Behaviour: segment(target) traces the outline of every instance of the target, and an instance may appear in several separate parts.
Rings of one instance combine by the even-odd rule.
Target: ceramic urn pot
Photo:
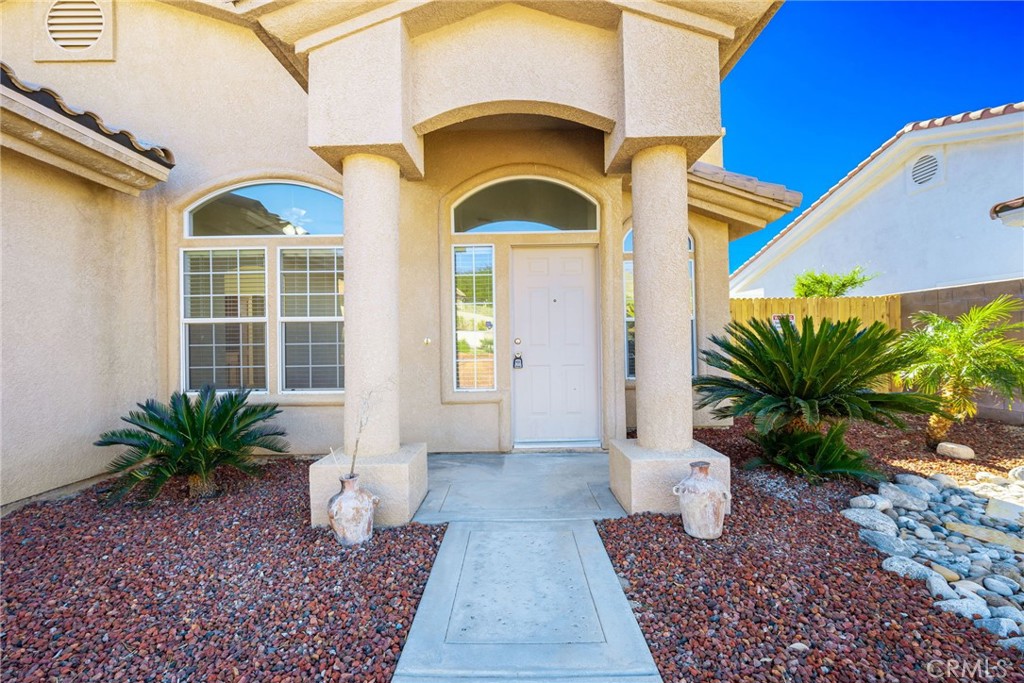
[[[367,540],[372,536],[374,511],[379,502],[379,498],[368,491],[360,488],[358,475],[340,477],[341,491],[329,500],[328,515],[330,524],[338,541],[344,545],[357,545]]]
[[[691,462],[691,473],[673,488],[673,494],[678,496],[684,529],[687,534],[696,538],[709,540],[719,538],[722,533],[725,512],[728,506],[731,495],[724,484],[709,475],[710,463],[705,461]]]

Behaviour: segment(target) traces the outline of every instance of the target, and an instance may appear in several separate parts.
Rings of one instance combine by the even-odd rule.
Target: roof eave
[[[947,144],[954,142],[981,138],[1011,130],[1019,124],[1008,123],[1005,117],[1024,112],[1024,101],[935,119],[907,124],[875,150],[787,225],[757,252],[735,270],[729,277],[735,286],[761,274],[779,257],[780,251],[800,236],[811,230],[821,217],[843,203],[877,176],[886,172],[912,150],[938,143]]]
[[[775,199],[702,178],[689,173],[688,195],[690,207],[697,213],[727,224],[729,228],[729,241],[735,240],[759,230],[793,210],[795,206]]]
[[[245,0],[230,2],[219,0],[157,0],[163,3],[252,30],[296,81],[306,90],[308,79],[308,51],[316,46],[339,38],[385,19],[409,13],[438,0],[419,0],[364,2],[365,9],[354,14],[346,12],[341,20],[335,19],[330,11],[319,16],[306,11],[292,11],[292,6],[299,6],[304,0]],[[720,79],[724,79],[783,4],[781,0],[771,3],[750,25],[739,25],[662,3],[645,5],[633,0],[607,0],[609,6],[619,11],[641,12],[657,20],[684,26],[696,32],[716,37],[719,41]],[[523,3],[535,7],[538,1]]]
[[[720,56],[720,79],[723,80],[737,63],[754,41],[760,34],[783,5],[783,0],[778,0],[769,7],[746,33],[741,34],[737,31],[737,38],[729,48],[723,50]]]
[[[118,191],[135,196],[167,179],[171,169],[133,152],[111,139],[88,129],[19,93],[4,88],[0,94],[0,144],[3,148],[18,152],[37,160]]]

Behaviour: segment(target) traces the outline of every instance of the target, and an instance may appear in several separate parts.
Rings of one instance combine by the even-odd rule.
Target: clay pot
[[[681,515],[685,532],[692,537],[703,539],[715,539],[721,537],[725,513],[731,498],[731,494],[723,483],[709,476],[710,463],[705,461],[691,462],[691,473],[673,488],[673,494],[679,497]]]
[[[344,545],[357,545],[367,540],[372,536],[374,508],[379,504],[379,498],[368,491],[359,488],[358,475],[340,477],[341,491],[330,499],[328,511],[329,521],[337,540]]]

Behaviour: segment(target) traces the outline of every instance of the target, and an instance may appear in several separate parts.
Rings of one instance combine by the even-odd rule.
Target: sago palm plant
[[[916,360],[897,375],[897,381],[920,391],[939,394],[945,414],[934,414],[929,419],[926,435],[927,444],[933,448],[946,439],[954,420],[961,421],[974,416],[978,410],[974,395],[979,389],[988,389],[1012,402],[1015,391],[1024,391],[1024,341],[1009,335],[1024,328],[1024,323],[1012,323],[1012,315],[1024,308],[1024,300],[1002,295],[985,305],[974,307],[954,320],[924,310],[910,317],[915,328],[904,334],[900,344],[903,350],[916,356]]]
[[[876,479],[885,477],[868,465],[866,452],[852,449],[845,444],[845,435],[849,425],[845,422],[840,422],[830,426],[825,434],[818,432],[792,432],[778,431],[767,434],[753,433],[747,437],[761,447],[766,455],[748,460],[744,466],[749,469],[769,465],[773,465],[793,472],[813,482],[817,482],[829,477],[850,477]]]
[[[257,448],[279,453],[287,452],[288,445],[282,438],[286,432],[271,425],[261,424],[281,412],[276,404],[246,404],[250,391],[224,393],[218,397],[214,389],[207,386],[200,390],[194,401],[182,392],[175,392],[167,405],[151,399],[121,419],[134,427],[106,432],[94,444],[98,446],[120,445],[129,447],[107,467],[110,473],[122,473],[107,500],[115,502],[137,487],[141,487],[143,501],[152,501],[173,476],[187,475],[190,497],[208,496],[216,492],[215,471],[221,467],[229,467],[254,476],[259,470],[250,459]]]
[[[692,385],[702,394],[697,407],[717,406],[712,413],[717,417],[751,416],[758,432],[764,434],[781,429],[787,431],[818,431],[822,424],[849,418],[902,427],[901,414],[928,414],[938,409],[938,401],[934,397],[917,393],[892,393],[884,390],[889,376],[909,366],[920,358],[915,349],[894,345],[900,333],[877,321],[863,330],[858,319],[834,322],[825,318],[816,329],[812,318],[805,316],[799,329],[785,321],[778,329],[768,321],[753,319],[746,323],[732,322],[726,328],[727,336],[712,336],[711,341],[718,349],[704,350],[701,355],[709,365],[727,372],[729,376],[699,376]]]

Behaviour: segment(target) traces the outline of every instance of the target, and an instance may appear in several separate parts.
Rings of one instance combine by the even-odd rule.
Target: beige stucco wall
[[[95,475],[109,462],[111,453],[90,445],[104,429],[114,427],[122,410],[158,391],[162,359],[159,352],[160,296],[154,276],[163,246],[151,229],[159,211],[152,199],[136,199],[6,150],[0,160],[2,221],[2,365],[0,369],[0,498],[3,504]]]
[[[3,337],[0,454],[3,504],[101,473],[115,452],[91,447],[91,442],[137,402],[156,395],[165,399],[179,384],[176,262],[165,262],[164,253],[174,254],[181,228],[179,208],[222,184],[244,179],[284,176],[307,179],[337,190],[341,178],[307,147],[305,93],[250,31],[158,3],[142,0],[115,3],[114,62],[34,62],[34,3],[10,1],[0,4],[3,58],[23,80],[53,87],[71,105],[100,113],[106,122],[173,149],[178,163],[166,182],[135,199],[5,151],[2,158],[3,290]],[[278,419],[290,431],[296,452],[318,452],[340,442],[341,407],[334,405],[287,411]]]
[[[485,112],[496,103],[511,103],[511,110],[537,114],[565,113],[566,109],[578,109],[582,122],[609,128],[617,113],[620,86],[612,75],[619,70],[619,49],[614,32],[571,21],[517,5],[505,4],[416,38],[412,43],[413,95],[411,101],[412,117],[420,131],[429,131],[464,118],[467,111]]]
[[[71,104],[101,113],[109,122],[173,149],[178,163],[168,181],[134,199],[8,153],[3,157],[3,336],[0,461],[3,471],[3,504],[100,473],[115,453],[88,445],[138,401],[180,389],[179,252],[184,247],[214,245],[184,237],[184,216],[190,204],[240,182],[274,179],[300,181],[342,193],[342,176],[309,148],[307,96],[250,31],[163,4],[143,0],[116,3],[114,62],[34,62],[32,2],[1,3],[3,58],[23,79],[52,86]],[[508,270],[510,251],[515,244],[594,244],[598,251],[601,333],[602,435],[606,442],[625,437],[627,422],[621,252],[623,223],[631,211],[621,175],[607,175],[605,135],[592,129],[502,131],[442,129],[422,135],[424,179],[400,181],[401,441],[427,443],[431,451],[491,451],[511,448],[510,362],[503,350],[509,325]],[[541,15],[521,7],[498,7],[464,23],[411,39],[399,25],[381,26],[388,40],[379,44],[402,70],[401,82],[381,81],[403,98],[400,118],[377,120],[394,126],[397,144],[417,152],[409,129],[454,111],[459,117],[497,112],[488,96],[506,102],[497,109],[518,112],[507,97],[557,100],[554,110],[529,108],[529,112],[568,115],[574,106],[600,128],[604,117],[624,115],[609,102],[621,96],[622,81],[597,82],[596,75],[622,48],[622,35]],[[456,394],[451,385],[450,207],[460,197],[481,184],[506,175],[537,175],[567,181],[596,199],[602,209],[600,234],[463,237],[496,245],[498,389],[484,394]],[[344,396],[340,394],[301,395],[276,393],[276,323],[269,321],[271,392],[256,399],[280,401],[285,411],[277,420],[289,431],[294,453],[323,453],[342,444]],[[551,82],[552,61],[570,52],[574,61],[564,66],[581,79],[547,93],[527,83],[495,91],[456,62],[450,51],[454,40],[482,59],[489,41],[519,37],[544,48],[512,74],[533,68],[541,82]],[[699,331],[702,337],[726,322],[727,232],[724,225],[690,214],[697,247]],[[689,104],[700,107],[699,125],[691,135],[717,129],[717,80],[703,78]],[[704,38],[689,38],[679,54],[707,55]],[[331,93],[322,91],[317,110],[331,117]],[[312,238],[302,246],[336,245],[332,238]],[[337,43],[320,54],[337,58],[345,52]],[[311,69],[330,68],[332,60],[312,58]],[[565,41],[585,40],[587,45],[567,52]],[[492,60],[480,74],[508,68]],[[423,84],[413,92],[408,86],[417,72]],[[672,112],[687,112],[676,95]]]

